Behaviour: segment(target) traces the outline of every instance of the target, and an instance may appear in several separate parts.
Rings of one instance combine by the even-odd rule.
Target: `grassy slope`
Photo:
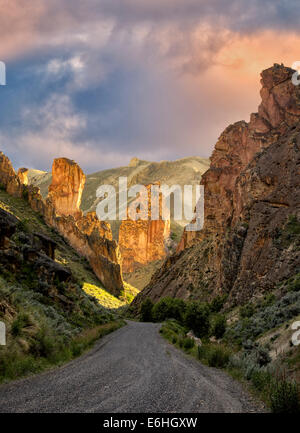
[[[159,261],[152,262],[147,265],[141,267],[130,273],[124,274],[124,277],[129,284],[134,284],[134,285],[140,292],[150,281],[152,276],[161,265],[163,261],[157,260]]]
[[[18,378],[28,374],[35,373],[55,365],[59,365],[79,355],[91,346],[95,340],[123,325],[122,321],[115,318],[110,311],[125,305],[125,300],[116,299],[102,288],[85,260],[78,255],[55,231],[45,225],[41,217],[33,211],[24,200],[11,197],[5,192],[0,189],[0,207],[16,216],[20,221],[20,227],[17,227],[17,233],[25,233],[37,232],[42,233],[55,240],[58,246],[56,253],[57,261],[69,267],[75,277],[74,284],[57,286],[59,292],[74,305],[72,309],[66,308],[55,299],[36,289],[35,280],[39,276],[28,273],[25,279],[17,278],[18,269],[15,275],[2,266],[0,276],[0,320],[6,324],[7,345],[0,347],[0,382]],[[90,290],[101,293],[97,300],[88,295],[94,295]],[[126,295],[131,297],[134,290],[128,285]]]
[[[76,279],[83,284],[88,294],[91,286],[97,291],[101,292],[101,296],[99,298],[99,302],[103,307],[116,309],[124,305],[124,302],[116,298],[106,291],[94,274],[86,260],[80,256],[67,244],[63,238],[52,229],[45,224],[40,216],[30,208],[30,207],[24,200],[12,197],[2,190],[0,192],[0,207],[8,211],[24,222],[25,222],[30,231],[36,231],[44,234],[53,239],[57,244],[56,257],[56,261],[70,268]]]

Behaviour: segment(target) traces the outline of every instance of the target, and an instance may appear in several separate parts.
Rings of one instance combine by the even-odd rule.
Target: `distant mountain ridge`
[[[96,190],[100,185],[107,184],[114,186],[117,192],[119,177],[128,177],[128,187],[137,184],[147,185],[159,181],[168,185],[197,185],[200,183],[202,176],[208,169],[210,164],[209,159],[196,156],[192,156],[172,161],[166,161],[154,162],[142,160],[135,157],[132,158],[128,166],[121,167],[103,170],[90,174],[86,176],[86,181],[82,196],[81,209],[85,212],[95,211],[98,201],[96,197]],[[47,197],[48,189],[52,179],[51,173],[30,169],[28,173],[28,177],[29,183],[39,187],[43,197]],[[184,223],[180,225],[173,222],[171,228],[179,238],[183,229]],[[114,238],[118,240],[119,221],[113,222],[112,220],[111,224]]]

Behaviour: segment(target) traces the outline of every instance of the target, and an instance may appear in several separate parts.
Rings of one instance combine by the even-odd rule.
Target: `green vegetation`
[[[7,348],[3,347],[0,348],[0,383],[20,378],[26,375],[41,372],[48,368],[62,364],[80,355],[89,348],[100,338],[114,331],[123,326],[124,322],[120,321],[116,321],[101,325],[90,329],[86,329],[77,335],[67,341],[54,335],[54,333],[50,333],[46,328],[42,328],[32,335],[30,340],[30,344],[26,353],[22,352],[15,343],[12,347]],[[22,345],[28,344],[24,339]]]
[[[142,302],[140,310],[141,317],[141,321],[146,322],[151,322],[153,319],[152,311],[154,305],[150,298],[147,298]]]
[[[124,284],[125,289],[122,297],[119,299],[110,294],[101,284],[94,274],[89,264],[85,258],[77,254],[55,230],[47,226],[40,215],[32,210],[26,201],[11,196],[4,191],[0,191],[0,207],[15,216],[19,219],[18,227],[18,231],[26,233],[33,232],[38,232],[43,234],[55,241],[57,245],[55,256],[55,260],[59,263],[69,268],[81,287],[87,294],[96,298],[101,306],[106,309],[115,310],[126,305],[130,304],[139,291],[129,283]],[[24,275],[27,274],[27,278],[30,283],[31,279],[28,269],[24,269]],[[14,240],[21,243],[16,236]]]
[[[270,393],[271,408],[274,413],[300,413],[299,394],[298,388],[296,383],[290,382],[282,379],[280,380],[276,380],[271,383],[271,395]]]
[[[150,281],[153,274],[162,266],[163,260],[157,260],[146,265],[139,267],[132,272],[123,274],[123,278],[124,278],[126,282],[134,286],[136,289],[140,291],[149,284]]]
[[[228,328],[224,336],[225,340],[233,342],[241,346],[248,340],[254,340],[268,331],[275,328],[292,319],[300,314],[300,292],[296,291],[289,291],[279,299],[277,299],[273,296],[267,296],[261,301],[249,308],[249,304],[240,309],[240,320],[236,321],[233,325]],[[290,284],[293,285],[294,281]]]
[[[208,304],[197,302],[189,302],[186,306],[184,317],[184,323],[186,327],[193,330],[196,336],[201,337],[208,335],[210,324],[209,320],[210,312]]]
[[[296,215],[290,215],[286,223],[282,229],[277,229],[277,230],[274,235],[274,242],[279,245],[285,248],[289,247],[290,245],[294,243],[296,248],[300,247],[299,246],[300,223]]]
[[[296,215],[290,215],[289,218],[288,222],[285,228],[286,228],[286,231],[293,235],[299,235],[300,233],[300,223],[298,220]]]
[[[292,377],[286,375],[286,366],[295,375],[299,371],[300,347],[290,348],[291,356],[273,361],[270,355],[271,345],[278,340],[284,331],[276,332],[281,326],[289,330],[289,321],[297,320],[300,313],[299,273],[282,284],[276,293],[269,293],[255,302],[247,304],[232,312],[220,313],[226,299],[219,297],[210,303],[204,303],[192,301],[185,302],[181,300],[181,311],[174,309],[173,305],[177,305],[179,300],[165,297],[155,304],[147,303],[148,313],[155,320],[164,322],[160,331],[162,335],[177,347],[209,366],[224,369],[235,378],[244,382],[256,396],[263,400],[274,413],[299,413],[299,387]],[[197,337],[201,337],[201,344],[187,335],[191,329]]]
[[[161,299],[154,305],[151,300],[147,299],[141,304],[140,311],[140,315],[141,321],[149,321],[162,322],[168,319],[174,319],[188,330],[192,330],[197,337],[204,337],[208,335],[213,335],[217,338],[221,338],[224,334],[226,329],[226,320],[225,316],[214,312],[216,309],[216,303],[211,302],[211,304],[194,301],[185,302],[184,300],[176,298],[166,297]],[[146,314],[147,320],[144,319]]]
[[[228,295],[226,294],[224,295],[219,295],[214,298],[210,304],[210,308],[211,312],[216,313],[220,312],[222,309],[228,297]]]
[[[0,320],[6,324],[7,334],[7,346],[0,346],[0,382],[6,381],[41,371],[49,367],[62,364],[81,354],[99,338],[123,325],[123,321],[117,319],[113,312],[128,303],[137,292],[131,285],[125,283],[124,299],[117,299],[103,288],[93,273],[87,261],[73,250],[57,232],[46,225],[40,215],[34,212],[24,200],[9,196],[5,191],[0,190],[0,207],[12,214],[19,220],[15,233],[11,238],[11,259],[0,264]],[[37,232],[56,242],[56,261],[72,272],[66,271],[68,277],[60,279],[61,268],[45,256],[41,258],[43,265],[36,271],[36,260],[25,260],[22,251],[31,251],[32,233]]]
[[[217,339],[221,339],[224,335],[226,330],[227,322],[226,324],[226,319],[225,315],[217,314],[212,318],[211,323],[211,335],[215,336]]]
[[[185,310],[185,303],[183,300],[169,297],[165,297],[167,298],[163,298],[153,306],[152,313],[153,320],[157,322],[161,322],[169,318],[173,318],[180,321],[182,321]]]

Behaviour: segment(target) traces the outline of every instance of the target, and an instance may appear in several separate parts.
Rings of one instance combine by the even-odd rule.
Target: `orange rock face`
[[[66,158],[59,158],[54,160],[52,168],[52,182],[49,188],[49,194],[48,196],[52,202],[57,214],[63,216],[72,216],[76,219],[81,217],[82,213],[80,209],[81,198],[85,182],[85,176],[81,168],[73,161]]]
[[[134,221],[130,219],[122,221],[119,232],[119,245],[122,256],[122,265],[124,272],[130,272],[140,265],[144,265],[153,261],[166,257],[166,242],[170,235],[170,220],[162,220],[162,199],[160,195],[159,204],[159,219],[151,221],[151,204],[150,200],[151,194],[151,185],[147,185],[148,195],[148,221],[140,220]]]
[[[13,167],[10,160],[0,151],[0,183],[6,190],[10,195],[17,197],[21,197],[24,189],[22,184],[17,176]]]
[[[120,295],[123,285],[121,266],[121,257],[117,243],[113,240],[110,225],[105,222],[99,221],[95,213],[90,213],[84,216],[80,208],[80,202],[85,180],[85,176],[80,167],[73,161],[63,158],[55,159],[53,166],[53,180],[49,190],[49,197],[44,201],[38,188],[27,184],[27,169],[20,169],[17,176],[9,159],[1,151],[0,156],[0,182],[9,194],[19,197],[27,198],[31,208],[42,215],[48,225],[56,229],[78,253],[87,258],[94,272],[106,289],[116,296]]]
[[[18,171],[17,175],[21,183],[26,186],[27,184],[28,186],[28,171],[30,171],[26,168],[20,168]]]

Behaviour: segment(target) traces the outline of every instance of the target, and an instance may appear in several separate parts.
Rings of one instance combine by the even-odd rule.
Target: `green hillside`
[[[94,274],[86,259],[78,255],[76,251],[68,245],[64,239],[54,230],[46,225],[41,217],[35,212],[31,208],[24,200],[12,197],[2,190],[0,190],[0,208],[5,210],[16,216],[29,231],[42,233],[55,241],[57,245],[56,254],[56,261],[61,264],[68,267],[77,281],[83,286],[83,290],[88,285],[93,285],[93,287],[100,290],[102,294],[99,302],[102,307],[110,309],[115,309],[120,307],[125,304],[125,302],[116,298],[106,291]],[[134,289],[129,291],[131,294]]]
[[[117,309],[129,303],[138,291],[126,283],[122,299],[117,299],[105,290],[94,275],[87,261],[81,257],[67,244],[63,238],[45,224],[41,216],[33,211],[23,199],[12,197],[0,188],[0,321],[6,324],[6,345],[0,347],[0,382],[18,378],[28,374],[39,372],[54,365],[61,364],[79,355],[102,336],[120,327],[123,323],[116,313]],[[53,248],[55,244],[55,261],[53,257]]]

